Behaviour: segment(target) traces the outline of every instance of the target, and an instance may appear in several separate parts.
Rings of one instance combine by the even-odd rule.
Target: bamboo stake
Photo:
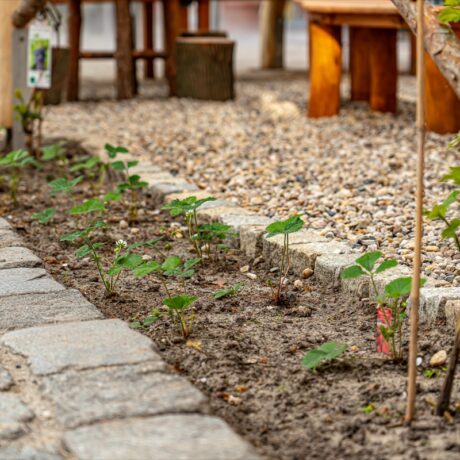
[[[424,167],[425,130],[424,121],[424,0],[417,0],[417,32],[416,36],[417,42],[417,107],[416,120],[417,142],[416,199],[415,242],[415,251],[414,255],[412,287],[410,296],[411,300],[410,323],[411,332],[409,348],[408,379],[408,396],[405,419],[406,423],[410,424],[414,418],[415,412],[417,365],[416,367],[419,315],[420,293],[421,251],[422,247],[423,227]]]

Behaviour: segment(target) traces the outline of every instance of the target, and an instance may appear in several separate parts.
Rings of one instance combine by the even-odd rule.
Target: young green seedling
[[[216,222],[200,225],[197,230],[196,239],[200,244],[204,243],[204,247],[206,250],[206,255],[208,259],[218,260],[219,251],[224,251],[228,249],[228,247],[224,242],[228,239],[233,238],[238,234],[231,230],[232,226]],[[200,250],[204,250],[202,246]]]
[[[64,177],[58,178],[48,183],[49,187],[51,188],[50,193],[51,196],[55,196],[61,193],[65,194],[69,194],[69,195],[73,193],[75,188],[79,183],[83,181],[84,176],[79,176],[71,180]]]
[[[165,205],[162,209],[169,210],[171,217],[177,217],[183,215],[188,229],[188,238],[193,248],[199,257],[202,258],[203,254],[198,240],[197,239],[198,228],[197,213],[197,209],[205,203],[216,200],[215,198],[211,197],[201,199],[197,199],[194,195],[181,200],[177,199]]]
[[[347,345],[336,342],[326,342],[320,346],[315,349],[311,350],[304,355],[302,363],[305,368],[314,370],[321,364],[324,362],[333,360],[337,358],[343,354],[347,349]]]
[[[213,296],[216,300],[219,300],[228,297],[232,297],[236,295],[244,286],[244,282],[239,282],[230,287],[219,290],[214,293]]]
[[[39,223],[43,224],[47,224],[52,221],[56,213],[55,209],[51,207],[44,210],[43,211],[32,214],[32,219],[37,220]]]
[[[163,304],[167,306],[170,317],[174,324],[176,324],[180,332],[184,339],[190,335],[194,318],[194,314],[189,311],[192,304],[197,300],[197,296],[190,296],[186,294],[167,298],[163,300]]]
[[[9,178],[9,182],[8,183],[10,196],[14,206],[18,206],[18,191],[20,183],[22,179],[23,171],[28,166],[40,167],[39,163],[25,150],[19,149],[21,150],[15,150],[0,158],[0,169],[5,169]]]
[[[289,235],[300,231],[305,224],[299,215],[295,215],[283,221],[278,221],[271,224],[266,227],[267,235],[267,239],[279,235],[283,235],[283,248],[279,264],[280,276],[275,290],[272,286],[272,295],[273,299],[277,304],[281,304],[282,289],[289,273],[290,267],[289,242]]]

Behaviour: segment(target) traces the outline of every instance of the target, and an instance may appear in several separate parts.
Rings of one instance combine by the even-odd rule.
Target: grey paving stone
[[[266,226],[262,225],[263,226],[250,226],[242,227],[239,232],[240,246],[241,251],[249,257],[253,258],[257,257],[262,254],[263,248],[263,244],[262,240],[263,236],[266,232],[265,231]]]
[[[233,210],[233,214],[231,213],[222,216],[220,220],[223,223],[231,226],[234,231],[239,232],[243,227],[248,226],[252,226],[256,225],[261,226],[266,226],[273,222],[273,220],[265,216],[257,215],[253,214],[239,213]],[[238,208],[239,211],[242,208]]]
[[[13,384],[14,382],[10,374],[4,368],[0,366],[0,391],[4,391],[9,389]]]
[[[40,268],[15,268],[13,269],[5,269],[0,271],[0,297],[22,294],[43,293],[59,291],[65,288],[50,277],[44,269]]]
[[[204,209],[200,208],[198,209],[197,214],[198,220],[200,224],[205,223],[220,222],[224,223],[224,221],[229,215],[234,221],[235,217],[233,216],[253,216],[250,211],[232,205],[230,206],[225,206],[205,208]]]
[[[41,375],[56,373],[68,368],[76,368],[81,369],[123,364],[132,364],[150,360],[155,361],[161,361],[160,357],[154,350],[153,342],[146,337],[130,329],[127,323],[117,319],[108,319],[92,321],[65,323],[18,330],[5,333],[0,339],[0,343],[8,347],[14,352],[26,357],[34,374]]]
[[[421,318],[431,321],[443,316],[445,313],[444,308],[448,300],[460,300],[460,287],[441,287],[437,288],[427,287],[421,288],[420,309],[420,314]]]
[[[444,308],[446,319],[447,324],[454,330],[457,322],[457,318],[460,316],[460,299],[455,299],[457,300],[447,300]]]
[[[42,264],[41,260],[36,256],[28,249],[23,247],[6,247],[4,248],[0,248],[0,269],[11,268],[31,268],[43,265]]]
[[[10,247],[17,246],[22,246],[23,242],[21,238],[14,231],[7,229],[1,229],[0,227],[0,248]]]
[[[121,366],[76,372],[66,372],[45,377],[43,381],[43,388],[44,394],[55,403],[57,419],[59,423],[68,428],[72,428],[82,425],[110,419],[163,414],[167,413],[198,412],[206,406],[206,398],[185,379],[180,376],[158,372],[164,365],[146,363],[132,366]]]
[[[26,294],[14,296],[0,297],[0,333],[9,330],[42,325],[46,324],[96,319],[103,318],[102,313],[82,296],[79,291],[72,289],[67,289],[55,292],[39,294]]]
[[[150,194],[153,205],[157,205],[162,204],[166,200],[167,195],[188,191],[192,192],[198,190],[196,186],[186,182],[178,178],[174,180],[158,182],[150,185],[147,193]]]
[[[6,219],[2,218],[0,218],[0,231],[5,230],[13,230],[12,226],[10,224]]]
[[[0,448],[0,459],[3,460],[64,460],[64,458],[58,453],[56,448],[50,447],[42,447],[38,448],[30,446],[23,446],[25,447],[11,448],[13,447]]]
[[[129,459],[148,460],[254,460],[259,458],[254,452],[252,447],[238,436],[221,420],[214,417],[198,415],[166,415],[156,417],[137,419],[130,419],[78,428],[65,434],[64,441],[67,447],[80,460],[125,460]]]
[[[24,434],[25,430],[23,423],[32,420],[34,416],[33,412],[14,394],[10,393],[0,392],[0,439],[13,439]]]
[[[328,254],[317,257],[315,265],[315,277],[317,281],[326,286],[337,287],[341,285],[340,275],[344,268],[354,263],[355,259],[359,256],[356,254]]]

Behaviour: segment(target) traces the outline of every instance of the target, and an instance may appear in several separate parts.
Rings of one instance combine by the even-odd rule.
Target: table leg
[[[426,125],[427,130],[442,134],[451,133],[457,133],[460,129],[460,100],[456,95],[429,55],[425,52],[425,89],[424,93]]]
[[[366,28],[350,27],[350,67],[351,89],[351,101],[369,101],[370,95],[370,87],[371,83],[370,76],[370,66],[369,51],[370,29]]]
[[[341,28],[338,26],[330,26],[311,21],[309,24],[309,32],[310,46],[309,50],[310,58],[310,97],[308,107],[308,116],[313,118],[337,115],[340,108],[340,84],[342,69],[341,55],[342,51],[341,44]]]
[[[397,33],[397,29],[371,29],[370,52],[370,65],[371,79],[370,106],[373,111],[388,112],[396,112],[397,106],[397,46],[396,48]]]

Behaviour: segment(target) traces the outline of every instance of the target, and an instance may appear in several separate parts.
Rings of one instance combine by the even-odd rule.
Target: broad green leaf
[[[395,298],[404,297],[409,295],[411,291],[412,281],[412,277],[402,277],[391,281],[385,286],[384,291],[385,296],[389,298]],[[426,283],[426,279],[421,279],[421,287]]]
[[[137,160],[127,161],[127,166],[128,168],[132,168],[138,165],[139,163],[139,161]]]
[[[347,345],[334,342],[328,342],[323,344],[319,347],[306,353],[303,358],[303,366],[309,369],[314,369],[320,364],[325,361],[329,361],[334,359],[338,357],[342,354],[347,350]]]
[[[202,259],[200,258],[192,258],[194,259],[189,259],[184,262],[184,270],[188,270],[194,267],[202,262]]]
[[[119,191],[113,191],[106,193],[103,199],[104,203],[105,202],[119,201],[121,199],[122,195],[123,194]]]
[[[126,148],[119,146],[114,146],[110,144],[106,143],[104,147],[109,157],[109,158],[113,159],[119,154],[125,154],[129,152]]]
[[[90,233],[90,229],[87,229],[83,230],[78,230],[61,236],[60,241],[65,241],[72,242],[82,238],[86,236]]]
[[[377,268],[375,272],[377,274],[381,273],[389,269],[396,267],[398,264],[399,263],[395,260],[393,259],[390,259],[383,261]]]
[[[171,256],[167,258],[166,258],[162,265],[161,264],[161,269],[166,272],[168,272],[177,268],[181,265],[182,261],[181,260],[178,256]]]
[[[40,158],[44,161],[50,161],[55,159],[63,155],[64,151],[63,147],[59,144],[55,144],[47,146],[41,148],[42,157]]]
[[[60,193],[71,193],[75,186],[79,183],[84,179],[84,176],[79,176],[70,181],[65,178],[59,178],[52,181],[47,184],[51,187],[51,195],[56,195]]]
[[[244,285],[244,283],[243,282],[239,282],[232,286],[227,288],[222,289],[217,291],[213,294],[214,298],[218,300],[227,297],[236,295],[241,289]]]
[[[358,265],[354,265],[344,269],[340,275],[342,279],[355,279],[360,277],[364,275],[365,273],[362,268]]]
[[[32,214],[32,219],[37,220],[42,224],[45,224],[51,221],[54,217],[57,211],[53,208],[48,208],[40,212]]]
[[[163,302],[170,310],[184,310],[192,304],[197,300],[197,296],[179,295],[181,296],[177,296],[169,298],[164,299]]]
[[[282,221],[278,221],[271,224],[266,227],[267,237],[271,237],[282,234],[284,235],[293,233],[297,232],[303,228],[304,224],[303,220],[302,220],[299,215],[294,215],[287,219]]]
[[[124,269],[130,269],[130,270],[134,269],[142,264],[143,262],[142,256],[139,255],[139,254],[129,253],[118,257],[114,264],[115,265],[122,267]]]
[[[101,162],[100,158],[96,156],[92,156],[84,160],[73,165],[70,169],[70,171],[74,172],[82,170],[90,170],[96,167]]]
[[[455,166],[457,167],[452,167],[450,168],[450,172],[441,179],[441,181],[453,181],[456,185],[460,185],[460,166]],[[459,138],[460,140],[460,135]]]
[[[104,203],[99,200],[100,199],[92,199],[86,200],[83,204],[75,206],[70,210],[70,215],[78,215],[91,213],[96,212],[105,212],[106,210]]]
[[[198,200],[195,196],[191,196],[181,200],[176,199],[162,207],[163,210],[169,210],[172,217],[175,217],[181,215],[186,214],[193,211],[197,209],[202,205],[207,202],[216,200],[216,198],[210,197],[204,198]]]
[[[86,244],[77,249],[77,250],[75,253],[75,255],[78,259],[83,258],[87,256],[91,253],[91,247],[90,249],[89,245]]]
[[[376,263],[378,259],[382,257],[382,253],[379,251],[375,251],[373,252],[367,253],[357,259],[356,260],[355,262],[361,266],[366,270],[371,273]]]
[[[138,266],[133,270],[133,274],[136,276],[141,277],[146,276],[150,274],[159,270],[160,268],[160,264],[156,261],[152,260],[144,263]]]
[[[122,161],[116,161],[111,163],[111,168],[116,171],[124,171],[125,169],[125,163]]]
[[[447,7],[440,11],[438,15],[438,20],[442,23],[448,24],[449,23],[453,23],[460,22],[460,9],[458,9],[454,7]]]
[[[455,238],[457,235],[457,231],[460,227],[460,219],[453,219],[449,224],[442,232],[442,237],[447,239],[448,238]]]

